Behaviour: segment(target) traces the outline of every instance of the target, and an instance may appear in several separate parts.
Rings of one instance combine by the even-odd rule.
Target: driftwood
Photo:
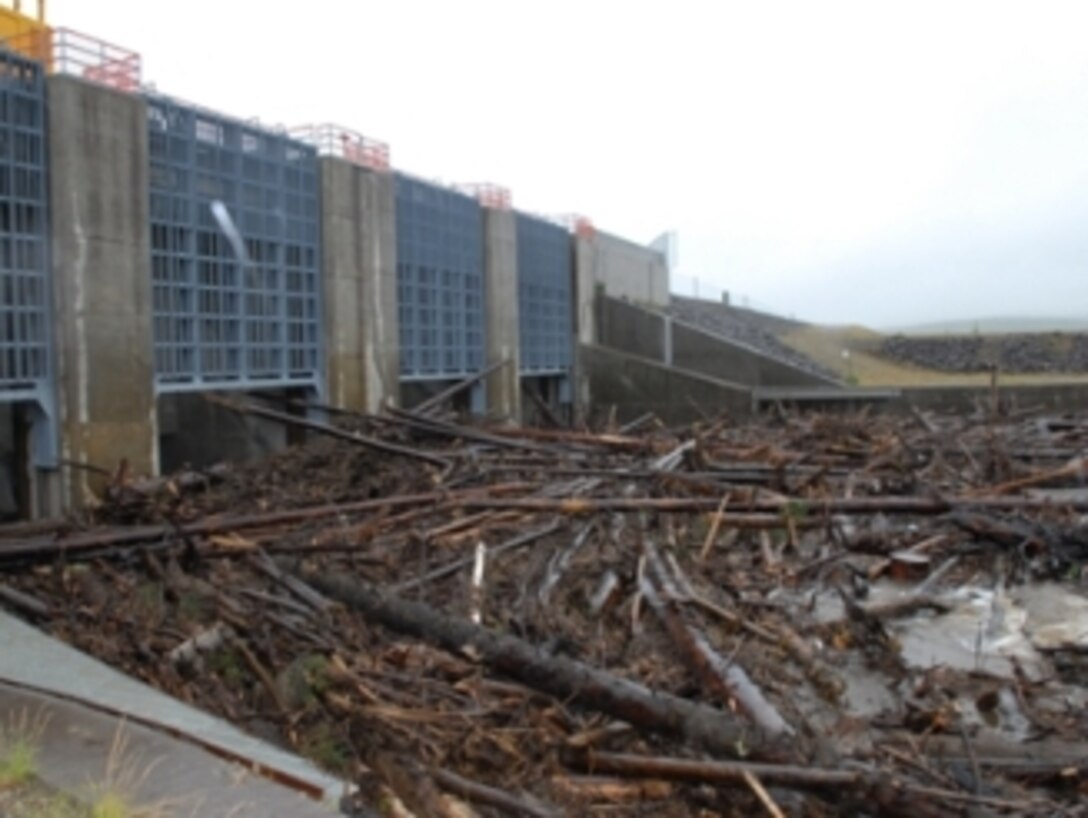
[[[449,423],[400,409],[389,409],[390,414],[385,420],[435,435],[457,440],[467,440],[504,448],[558,455],[565,454],[560,450],[522,440],[502,437],[498,435],[465,426]]]
[[[0,582],[0,601],[5,603],[17,609],[36,617],[47,618],[51,615],[51,609],[47,604],[32,596]]]
[[[673,780],[719,783],[733,783],[746,786],[745,773],[752,774],[766,784],[791,786],[800,788],[854,786],[862,782],[863,777],[860,772],[806,766],[784,765],[742,762],[703,761],[675,758],[647,757],[625,754],[594,752],[571,757],[570,761],[592,772]]]
[[[657,421],[657,416],[652,412],[648,412],[620,427],[617,431],[620,435],[630,434],[644,426],[652,422]]]
[[[434,569],[419,577],[402,582],[392,587],[393,592],[399,593],[419,587],[435,580],[449,576],[473,564],[476,556],[472,556],[456,560]],[[502,554],[528,545],[554,533],[561,528],[561,523],[553,522],[545,527],[522,534],[508,541],[495,546],[489,549],[489,557],[493,559]]]
[[[877,513],[931,515],[957,510],[1032,511],[1061,508],[1088,513],[1088,498],[1072,498],[1059,502],[1043,498],[1017,497],[981,497],[963,496],[940,499],[904,496],[887,496],[807,500],[800,497],[738,502],[733,506],[737,511],[775,513],[789,512],[795,509],[809,515],[865,515]],[[577,499],[545,498],[492,499],[483,498],[466,501],[466,507],[477,509],[513,509],[571,514],[589,514],[610,511],[637,511],[691,513],[716,511],[721,498],[691,497],[613,497]],[[779,520],[778,525],[783,526],[786,522]]]
[[[440,787],[471,801],[493,806],[514,815],[532,818],[558,818],[561,814],[555,807],[546,804],[531,796],[517,795],[467,779],[447,770],[439,769],[431,773],[434,780]]]
[[[350,431],[334,426],[254,404],[243,404],[211,395],[205,395],[206,400],[240,414],[256,416],[307,429],[321,434],[350,442],[388,454],[412,458],[443,468],[447,468],[451,465],[447,459],[431,453]]]
[[[593,446],[602,448],[635,451],[652,451],[652,442],[643,438],[623,436],[619,434],[603,433],[597,434],[556,429],[548,430],[543,429],[507,428],[499,428],[491,429],[491,433],[506,438],[514,438],[556,443]]]
[[[167,659],[174,665],[192,665],[196,662],[200,654],[215,650],[234,636],[232,629],[223,622],[217,622],[211,627],[201,631],[173,648],[167,655]]]
[[[484,380],[510,363],[509,359],[504,359],[491,365],[485,369],[460,381],[432,396],[413,408],[414,413],[421,415],[428,415],[436,410],[453,397],[471,387],[477,383]]]
[[[592,776],[567,776],[554,776],[551,781],[552,788],[562,793],[568,798],[579,800],[603,801],[614,804],[632,802],[663,801],[672,798],[674,794],[674,787],[670,782],[652,779],[630,780],[614,777]]]
[[[484,492],[494,491],[496,487],[487,490],[476,489],[459,492],[431,492],[301,508],[283,511],[253,514],[212,516],[188,524],[131,526],[77,533],[60,539],[48,538],[0,543],[0,563],[6,560],[51,560],[62,554],[70,558],[82,553],[163,540],[173,536],[180,538],[206,536],[219,533],[292,524],[321,518],[398,508],[424,506],[442,501],[459,502]],[[523,490],[524,484],[505,487]]]
[[[561,428],[565,425],[556,415],[551,406],[537,394],[536,390],[530,387],[527,382],[523,379],[521,385],[522,393],[527,395],[543,416],[553,428]]]
[[[647,540],[645,547],[650,576],[644,576],[640,585],[641,591],[679,649],[685,662],[702,682],[728,702],[734,700],[767,739],[772,741],[795,733],[738,663],[724,660],[714,649],[702,633],[684,622],[671,599],[678,595],[654,546]],[[663,599],[654,586],[655,582],[669,596],[669,600]]]
[[[682,738],[691,744],[716,755],[733,756],[745,751],[753,756],[775,758],[793,755],[785,746],[770,741],[725,712],[663,692],[658,692],[567,657],[549,655],[524,640],[487,630],[424,605],[381,594],[374,586],[327,575],[305,574],[305,582],[362,614],[368,619],[394,631],[419,638],[448,651],[469,655],[490,668],[530,687],[587,708],[595,709],[642,728]]]

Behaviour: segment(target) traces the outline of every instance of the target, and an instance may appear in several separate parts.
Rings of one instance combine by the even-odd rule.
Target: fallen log
[[[150,525],[81,532],[61,539],[42,538],[4,543],[0,541],[0,563],[10,560],[52,559],[61,554],[70,557],[103,549],[162,540],[170,536],[187,537],[206,536],[224,532],[291,524],[320,518],[393,508],[420,506],[447,500],[458,502],[481,493],[495,490],[491,489],[472,489],[461,492],[435,492],[373,499],[341,504],[331,504],[265,513],[208,517],[183,525]]]
[[[31,615],[42,618],[50,618],[51,612],[49,605],[34,597],[0,582],[0,601]]]
[[[529,397],[544,418],[555,428],[562,428],[565,424],[557,417],[551,406],[537,394],[536,390],[530,387],[527,381],[522,379],[521,386],[522,392]]]
[[[1066,509],[1088,513],[1088,498],[1072,498],[1058,502],[1048,498],[959,496],[940,499],[914,496],[880,496],[811,500],[787,497],[736,502],[731,507],[737,512],[778,513],[799,509],[806,515],[861,515],[874,513],[932,515],[941,514],[956,510],[1039,511],[1050,509]],[[720,502],[720,497],[611,497],[607,498],[530,498],[504,499],[481,498],[465,501],[464,507],[472,509],[518,509],[527,511],[588,514],[610,511],[647,511],[685,513],[715,512]],[[778,526],[786,525],[783,520],[778,520]]]
[[[566,798],[584,801],[604,801],[612,804],[635,803],[650,801],[663,801],[672,798],[674,794],[674,787],[670,782],[652,779],[642,780],[627,780],[615,777],[587,776],[553,776],[550,783],[553,789],[563,794]]]
[[[436,769],[430,774],[438,786],[468,800],[494,807],[517,816],[529,816],[529,818],[558,818],[561,814],[556,808],[528,795],[518,795],[470,780],[444,769]]]
[[[400,583],[393,587],[394,592],[402,593],[433,581],[453,574],[460,570],[473,564],[475,557],[471,556],[452,561],[421,576]],[[490,549],[488,556],[492,559],[504,553],[530,544],[559,530],[562,525],[558,522],[554,522],[542,528],[527,532]]]
[[[652,412],[647,412],[637,418],[622,426],[617,431],[617,433],[623,435],[633,434],[637,430],[651,422],[657,420],[656,415]]]
[[[302,579],[321,592],[360,612],[364,617],[395,632],[419,638],[445,650],[475,658],[490,669],[562,700],[604,713],[645,729],[674,736],[717,756],[735,756],[743,752],[762,758],[786,758],[795,754],[784,742],[775,742],[721,710],[649,688],[564,656],[550,655],[530,643],[510,635],[497,633],[416,602],[388,596],[369,584],[306,571]]]
[[[650,577],[641,577],[640,590],[680,651],[685,663],[704,685],[715,692],[727,702],[734,701],[756,726],[760,732],[771,740],[794,735],[794,731],[741,667],[735,662],[729,662],[722,658],[701,632],[684,622],[672,599],[679,596],[656,549],[651,542],[646,541],[645,548]],[[662,598],[655,586],[655,582],[668,597],[668,601]]]
[[[413,411],[420,415],[428,415],[454,396],[468,389],[477,383],[484,380],[510,363],[510,359],[504,359],[491,365],[485,369],[466,378],[437,393],[414,407]]]
[[[653,440],[607,433],[597,434],[557,429],[511,428],[492,428],[489,433],[507,438],[516,438],[554,443],[595,446],[600,448],[634,451],[653,450]]]
[[[1003,495],[1012,493],[1020,490],[1067,480],[1074,480],[1081,484],[1088,469],[1088,458],[1075,457],[1059,468],[1026,476],[1021,478],[1008,481],[997,485],[983,486],[971,491],[971,495]]]
[[[863,781],[861,772],[807,766],[785,765],[745,762],[705,761],[663,757],[647,757],[630,754],[596,752],[569,755],[568,762],[594,773],[607,773],[615,775],[709,783],[732,783],[746,786],[745,773],[753,775],[766,784],[803,788],[855,786]]]
[[[211,395],[205,395],[206,400],[242,415],[252,415],[307,429],[321,434],[350,442],[388,454],[401,456],[419,460],[444,469],[449,468],[451,464],[448,459],[417,449],[389,442],[343,429],[334,426],[254,404],[241,404],[234,401]]]
[[[445,422],[399,409],[391,408],[390,413],[384,420],[431,434],[456,440],[468,440],[498,447],[557,455],[570,454],[561,450],[523,440],[502,437],[473,428]]]

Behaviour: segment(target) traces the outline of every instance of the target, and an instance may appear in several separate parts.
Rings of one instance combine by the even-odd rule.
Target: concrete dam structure
[[[11,479],[6,514],[27,517],[58,514],[92,501],[113,473],[148,474],[285,444],[284,430],[229,416],[198,397],[205,392],[253,391],[370,413],[387,404],[410,405],[457,381],[497,368],[467,390],[463,409],[517,421],[542,404],[569,418],[588,410],[592,380],[579,364],[579,347],[598,343],[596,298],[601,293],[659,309],[668,303],[668,267],[660,252],[595,230],[586,219],[556,220],[512,209],[508,192],[489,186],[452,188],[392,168],[387,148],[349,130],[323,126],[287,132],[211,111],[144,88],[138,55],[60,30],[37,32],[34,48],[0,50],[0,388],[3,452]]]
[[[348,128],[326,125],[275,129],[172,98],[144,85],[138,53],[35,21],[0,49],[0,518],[53,516],[93,503],[110,481],[249,457],[280,449],[293,439],[284,425],[236,414],[204,400],[203,393],[253,393],[294,406],[373,413],[388,405],[412,406],[458,382],[473,381],[458,397],[461,409],[500,420],[531,423],[545,416],[570,421],[610,412],[635,415],[652,402],[665,415],[684,414],[697,393],[715,410],[748,408],[750,390],[763,386],[838,386],[784,359],[672,318],[668,259],[660,250],[599,231],[586,217],[546,217],[513,209],[509,191],[493,185],[452,186],[422,179],[392,165],[388,147]]]

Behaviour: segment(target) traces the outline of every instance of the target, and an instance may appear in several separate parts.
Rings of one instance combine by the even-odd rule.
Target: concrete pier
[[[399,332],[397,290],[395,200],[392,174],[371,171],[338,158],[326,157],[320,163],[322,223],[322,249],[325,286],[325,309],[328,400],[334,406],[373,413],[380,408],[384,399],[395,400],[398,393],[399,363]]]
[[[141,99],[66,76],[49,77],[49,148],[56,353],[62,460],[114,470],[125,459],[133,473],[156,473],[157,467],[152,347],[152,290],[150,268],[148,182],[149,174],[146,107]],[[78,506],[99,493],[105,478],[83,468],[62,467],[62,491],[67,502]]]
[[[483,210],[486,331],[486,365],[490,366],[504,360],[509,364],[492,375],[487,382],[487,406],[490,413],[518,422],[521,418],[521,398],[520,379],[517,238],[515,215],[512,211],[486,208]]]

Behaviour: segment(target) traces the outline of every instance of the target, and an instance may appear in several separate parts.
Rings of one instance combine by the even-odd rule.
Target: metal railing
[[[142,58],[140,53],[65,27],[26,32],[6,40],[5,45],[43,64],[48,73],[70,75],[127,93],[134,93],[140,90],[142,78]]]
[[[466,183],[457,185],[456,189],[476,199],[484,207],[499,210],[510,210],[512,206],[512,195],[510,189],[491,183]]]
[[[595,235],[596,230],[592,220],[585,216],[580,214],[562,214],[549,219],[564,226],[572,233],[579,236],[587,238],[591,238]]]
[[[371,138],[351,129],[329,123],[298,126],[289,130],[292,137],[315,147],[320,155],[338,157],[357,165],[380,171],[388,171],[391,167],[389,144]]]

